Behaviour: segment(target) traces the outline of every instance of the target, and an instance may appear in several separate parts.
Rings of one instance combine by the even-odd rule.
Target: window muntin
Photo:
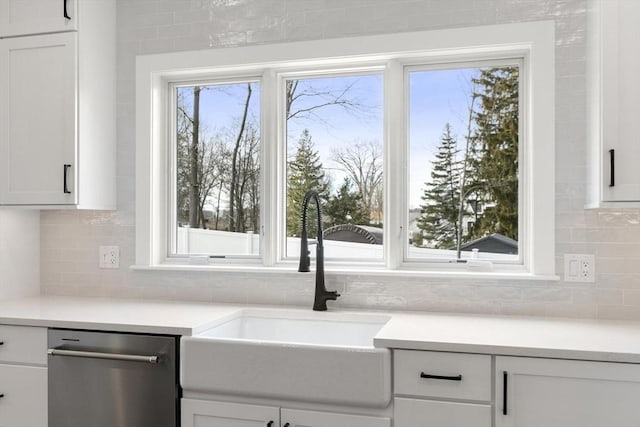
[[[171,153],[173,176],[170,234],[169,255],[205,255],[215,257],[237,256],[248,257],[259,255],[261,218],[260,200],[261,184],[260,158],[261,148],[260,115],[260,82],[255,80],[245,81],[173,84],[174,107],[171,112],[174,128],[172,135]]]
[[[383,76],[379,73],[350,75],[346,69],[341,75],[321,75],[284,78],[285,102],[282,117],[286,124],[286,206],[285,215],[286,249],[285,257],[295,258],[299,256],[300,215],[302,198],[307,190],[314,189],[321,195],[322,201],[325,253],[326,259],[383,261],[382,225],[383,221],[383,98]],[[317,238],[315,205],[309,211],[310,238]]]
[[[521,163],[520,107],[522,94],[521,61],[493,61],[480,64],[447,64],[425,69],[413,67],[405,72],[408,83],[408,171],[409,176],[406,247],[407,259],[411,261],[444,259],[454,263],[471,257],[494,262],[521,262],[520,238],[521,188],[518,168]]]

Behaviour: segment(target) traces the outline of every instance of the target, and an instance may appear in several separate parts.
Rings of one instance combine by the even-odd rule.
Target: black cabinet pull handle
[[[3,398],[4,397],[4,393],[0,393],[0,398]]]
[[[285,423],[283,427],[290,427],[290,423]]]
[[[614,148],[609,150],[610,164],[610,180],[609,187],[614,187],[615,185],[615,152]]]
[[[0,346],[4,345],[4,341],[0,341]]]
[[[68,171],[71,167],[71,165],[70,164],[66,164],[64,165],[63,174],[63,190],[65,194],[71,194],[71,191],[69,191],[68,186]]]
[[[267,424],[267,427],[272,427],[273,423],[273,421],[269,421]]]
[[[452,376],[447,376],[435,375],[427,374],[421,371],[420,378],[427,379],[450,380],[448,381],[462,381],[462,375]]]
[[[63,15],[65,19],[71,20],[71,18],[68,13],[67,5],[67,1],[69,0],[63,0]]]
[[[502,411],[505,416],[508,414],[507,406],[508,400],[507,402],[508,390],[508,373],[507,371],[503,371],[503,411]]]

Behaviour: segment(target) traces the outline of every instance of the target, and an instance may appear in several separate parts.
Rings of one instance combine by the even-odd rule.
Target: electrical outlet
[[[576,282],[588,282],[592,283],[595,282],[595,259],[594,255],[588,254],[565,254],[564,259],[565,263],[564,276],[565,281]]]
[[[119,246],[99,246],[99,268],[104,269],[119,269]]]

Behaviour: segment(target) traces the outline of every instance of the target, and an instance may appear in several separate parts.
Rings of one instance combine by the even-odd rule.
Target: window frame
[[[233,254],[182,254],[174,251],[177,247],[177,212],[175,208],[177,201],[177,119],[176,115],[177,109],[177,89],[181,87],[225,85],[247,83],[261,83],[261,76],[252,76],[233,77],[229,76],[217,76],[207,79],[173,80],[168,81],[168,106],[166,119],[168,128],[166,161],[167,179],[166,187],[168,194],[168,198],[166,207],[168,220],[166,224],[167,239],[166,258],[172,261],[188,260],[193,257],[207,257],[211,259],[222,259],[235,260],[230,262],[235,262],[246,259],[250,262],[260,261],[262,254],[262,237],[260,241],[258,255],[246,254],[241,255]],[[263,149],[261,140],[260,157],[261,171],[263,166],[262,155]],[[264,227],[261,220],[260,231]],[[261,183],[260,198],[263,191]]]
[[[367,75],[378,74],[382,76],[384,86],[384,76],[386,63],[377,61],[367,66],[357,63],[346,63],[337,69],[334,65],[328,68],[316,67],[312,70],[307,67],[298,69],[283,68],[274,72],[277,80],[277,93],[273,95],[278,98],[276,111],[278,130],[278,136],[275,141],[278,151],[277,166],[279,170],[277,180],[280,184],[277,189],[277,193],[282,196],[276,214],[276,219],[278,223],[277,234],[278,243],[277,254],[277,261],[283,263],[298,263],[297,257],[287,256],[286,214],[287,194],[287,120],[284,114],[286,80],[295,78],[306,79]],[[335,258],[325,251],[325,263],[342,266],[365,265],[384,266],[384,256],[380,259],[352,258]],[[386,107],[383,98],[383,120]],[[384,136],[382,138],[383,151],[385,145]]]
[[[525,55],[518,57],[505,57],[492,56],[488,59],[482,58],[451,62],[430,62],[424,60],[418,64],[404,65],[404,109],[406,117],[405,149],[402,164],[406,165],[405,187],[403,193],[404,197],[408,196],[410,186],[409,165],[409,155],[410,139],[408,134],[410,113],[409,108],[410,95],[409,90],[409,75],[413,72],[451,70],[469,68],[488,68],[506,66],[518,67],[519,74],[518,91],[518,177],[523,176],[529,178],[527,175],[525,158],[526,146],[531,143],[527,138],[527,130],[531,125],[529,120],[521,120],[526,117],[529,95],[526,84],[527,78],[527,57]],[[527,189],[524,185],[524,179],[518,179],[518,251],[517,258],[496,260],[491,263],[506,266],[519,266],[525,264],[528,256],[529,248],[525,245],[526,237],[522,231],[530,219],[524,210],[524,203],[519,200],[527,200],[525,194]],[[405,243],[403,249],[403,266],[410,268],[435,268],[444,264],[456,264],[456,259],[442,257],[422,258],[409,256],[408,201],[405,199],[404,223],[405,231]],[[470,255],[461,257],[467,262],[471,259]]]
[[[384,263],[330,263],[327,272],[419,275],[450,275],[555,279],[554,174],[547,171],[545,165],[554,164],[554,121],[555,47],[554,24],[551,20],[525,23],[350,38],[137,56],[136,64],[136,263],[134,269],[208,269],[225,268],[245,272],[248,264],[261,271],[293,271],[294,261],[283,260],[281,210],[287,201],[277,185],[287,173],[279,159],[286,158],[286,138],[282,144],[283,126],[276,111],[283,111],[282,76],[306,69],[310,72],[362,67],[367,68],[384,66],[384,214]],[[407,190],[406,159],[408,148],[405,68],[409,66],[448,62],[455,63],[515,57],[524,58],[521,80],[527,95],[526,105],[521,101],[520,123],[529,123],[519,137],[532,143],[522,145],[519,185],[523,186],[521,209],[526,220],[521,231],[524,263],[516,265],[495,264],[492,272],[440,263],[410,262],[406,259]],[[261,259],[206,259],[188,256],[188,263],[168,257],[168,195],[167,152],[169,83],[173,81],[254,78],[261,74],[261,158],[262,168]],[[403,141],[401,151],[391,141]],[[398,87],[405,87],[401,94],[393,91]]]

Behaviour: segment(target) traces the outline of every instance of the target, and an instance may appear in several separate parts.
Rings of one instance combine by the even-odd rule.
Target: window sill
[[[370,276],[396,278],[413,277],[429,279],[447,279],[458,278],[462,279],[511,280],[558,281],[560,276],[552,275],[538,275],[523,271],[510,269],[501,271],[480,272],[476,271],[432,271],[413,269],[404,269],[392,270],[379,266],[369,266],[363,267],[325,267],[326,275],[330,277],[338,275],[351,276]],[[200,265],[178,264],[160,264],[156,265],[132,265],[129,269],[139,271],[177,271],[237,273],[245,275],[260,274],[298,274],[297,266],[285,264],[273,267],[267,267],[260,265]],[[312,273],[315,271],[312,266]]]

